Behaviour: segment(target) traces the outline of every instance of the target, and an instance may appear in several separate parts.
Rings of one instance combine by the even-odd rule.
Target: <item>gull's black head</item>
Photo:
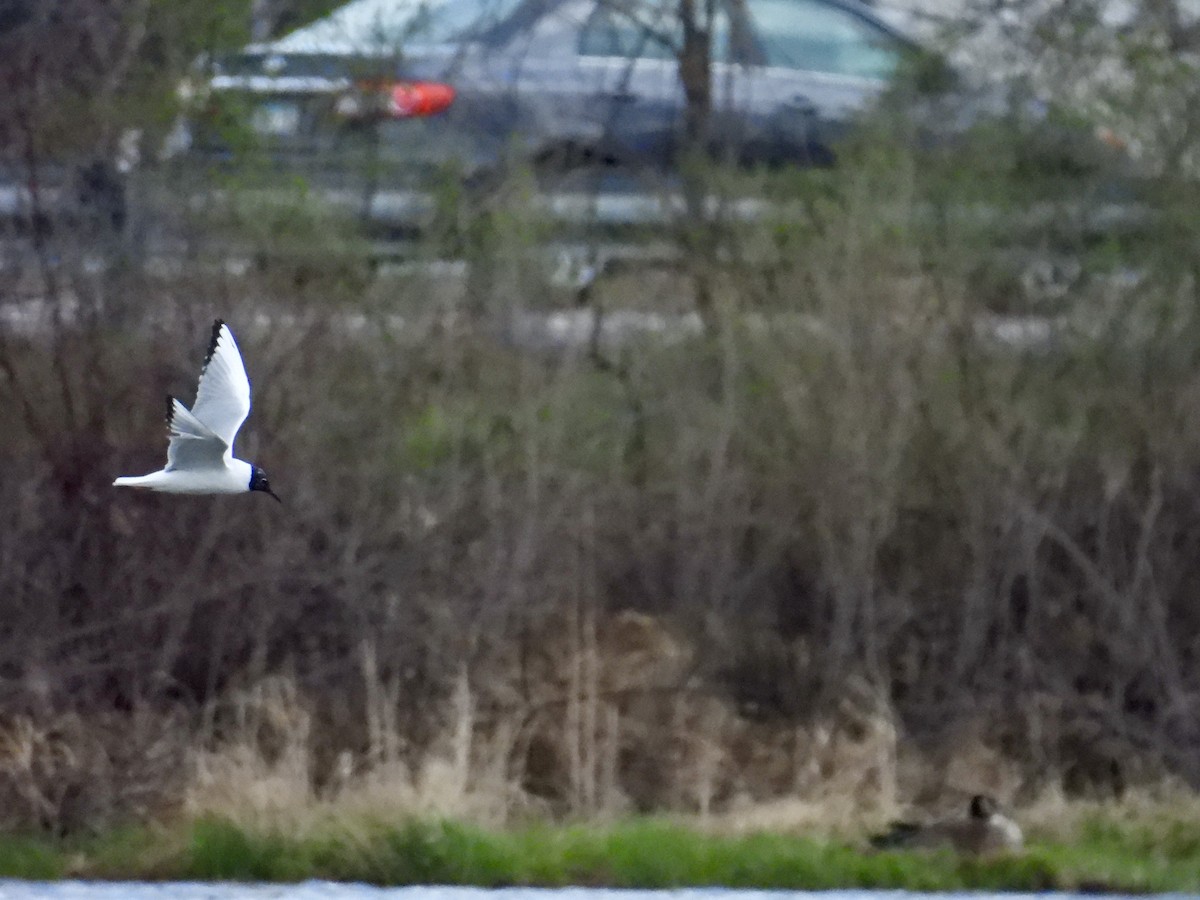
[[[265,472],[260,468],[256,466],[252,466],[252,471],[249,486],[249,491],[261,491],[267,493],[279,502],[282,503],[281,499],[272,490]]]

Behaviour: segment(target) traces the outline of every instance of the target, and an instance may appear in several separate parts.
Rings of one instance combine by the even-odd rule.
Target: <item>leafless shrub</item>
[[[171,810],[299,821],[342,811],[457,814],[495,823],[526,815],[601,816],[661,808],[741,821],[846,822],[984,787],[1008,798],[1121,794],[1155,782],[1200,785],[1195,461],[1199,447],[1194,272],[1150,240],[1136,292],[1100,272],[1065,291],[1049,344],[1007,345],[991,331],[997,305],[979,296],[973,276],[1004,225],[977,225],[948,168],[883,143],[847,153],[844,169],[812,179],[728,178],[727,186],[775,186],[790,201],[756,224],[725,221],[658,281],[601,279],[592,297],[674,317],[700,303],[705,326],[615,347],[524,349],[512,322],[561,303],[530,266],[547,235],[518,176],[479,208],[456,207],[473,267],[456,287],[370,270],[351,224],[298,195],[274,211],[245,196],[217,197],[171,267],[119,264],[80,235],[5,243],[0,293],[0,789],[5,827],[70,831]],[[233,322],[255,386],[255,408],[237,449],[269,469],[287,505],[114,493],[113,475],[161,464],[160,394],[189,395],[207,323],[218,314]],[[137,8],[114,7],[91,40],[118,74],[137,69]],[[3,109],[5,148],[16,148],[25,133],[18,106]],[[1167,215],[1163,240],[1176,249],[1195,236],[1188,221]],[[336,268],[311,254],[315,241],[344,232]],[[103,132],[118,84],[88,100]],[[36,65],[25,50],[3,65]]]
[[[5,722],[0,743],[0,793],[3,797],[4,816],[1,825],[5,830],[46,831],[59,835],[112,826],[126,820],[169,816],[175,811],[186,780],[182,763],[185,754],[186,726],[175,717],[158,711],[140,710],[133,713],[106,713],[90,716],[72,712],[53,717],[12,716]]]

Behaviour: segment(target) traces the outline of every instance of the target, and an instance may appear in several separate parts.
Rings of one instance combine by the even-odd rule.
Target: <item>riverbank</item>
[[[694,825],[657,820],[633,820],[606,826],[531,826],[496,831],[459,823],[326,822],[299,830],[249,827],[218,819],[116,831],[98,837],[62,839],[0,837],[0,877],[51,880],[69,878],[112,880],[201,880],[295,882],[310,879],[363,882],[381,885],[428,884],[553,887],[575,885],[639,888],[714,886],[774,889],[876,888],[933,891],[973,890],[1143,892],[1194,892],[1200,890],[1200,826],[1174,809],[1130,818],[1115,806],[1071,825],[1072,835],[1039,829],[1021,855],[983,859],[937,854],[869,852],[862,841],[778,833],[716,834]]]

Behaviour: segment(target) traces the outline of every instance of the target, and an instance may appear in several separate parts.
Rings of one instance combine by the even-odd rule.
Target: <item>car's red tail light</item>
[[[334,109],[339,116],[346,120],[357,121],[382,118],[409,118],[430,116],[442,112],[452,104],[456,95],[453,86],[438,82],[416,81],[399,82],[360,82],[355,90],[342,95],[336,100]]]
[[[429,116],[442,112],[452,104],[455,98],[455,89],[447,84],[436,82],[401,82],[391,85],[389,111],[392,116],[404,118]]]

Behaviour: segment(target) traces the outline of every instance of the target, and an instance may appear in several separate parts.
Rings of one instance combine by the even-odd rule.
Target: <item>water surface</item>
[[[0,900],[780,900],[782,895],[799,900],[903,900],[907,898],[936,898],[940,900],[1047,900],[1076,897],[1068,894],[972,893],[921,894],[912,892],[854,890],[818,892],[796,892],[691,888],[672,890],[622,890],[587,888],[548,889],[520,888],[495,889],[427,886],[382,888],[361,884],[312,881],[290,885],[195,882],[96,882],[74,881],[49,882],[0,880]]]

